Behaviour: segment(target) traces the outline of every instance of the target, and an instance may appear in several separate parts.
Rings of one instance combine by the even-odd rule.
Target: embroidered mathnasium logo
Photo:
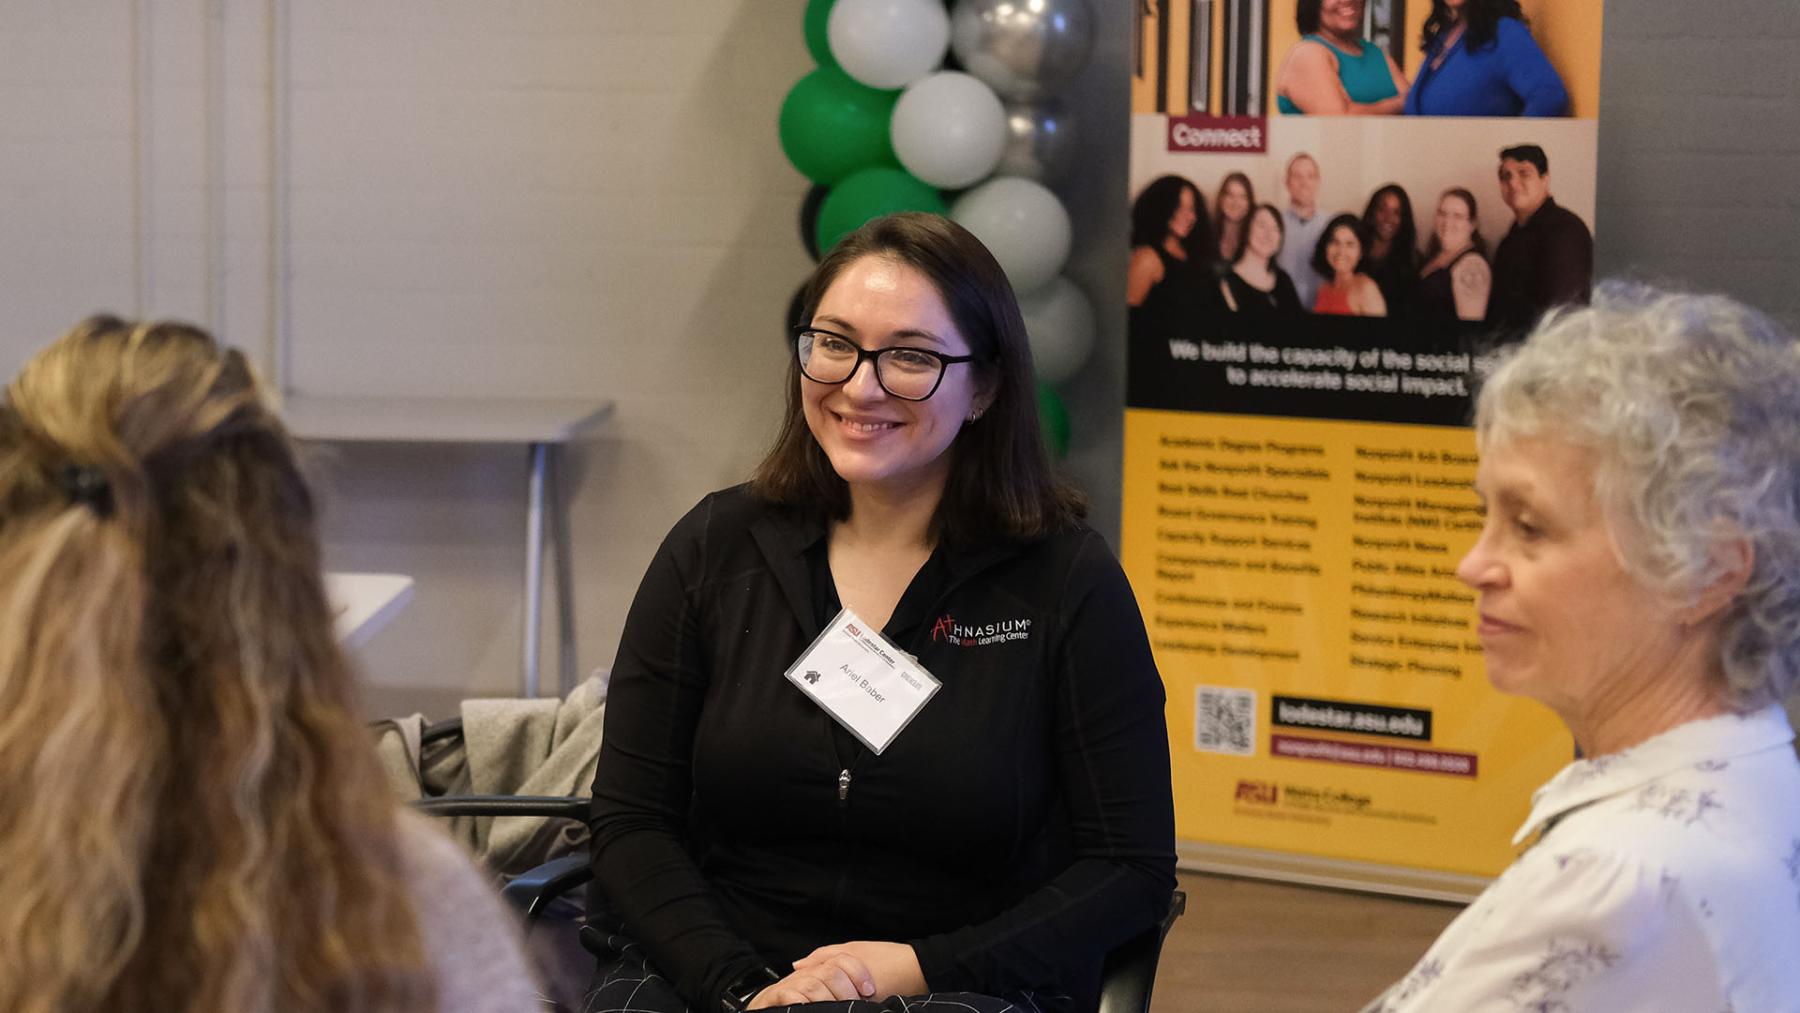
[[[947,612],[934,623],[931,636],[932,642],[940,642],[962,647],[975,646],[1029,639],[1032,620],[1027,617],[979,624],[960,624]]]

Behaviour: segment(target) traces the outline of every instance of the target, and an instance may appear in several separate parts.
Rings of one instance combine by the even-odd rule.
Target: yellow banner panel
[[[1130,409],[1126,411],[1122,559],[1136,589],[1166,686],[1180,838],[1476,875],[1494,875],[1514,857],[1508,840],[1525,815],[1530,793],[1573,756],[1570,736],[1547,709],[1499,694],[1487,684],[1475,635],[1473,594],[1454,574],[1482,523],[1471,485],[1476,460],[1471,431],[1460,427]]]

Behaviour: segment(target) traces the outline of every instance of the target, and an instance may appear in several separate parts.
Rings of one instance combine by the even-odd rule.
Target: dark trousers
[[[620,933],[607,935],[608,956],[603,956],[582,1007],[583,1013],[689,1013],[689,1004],[677,993],[670,981],[649,964],[641,945]],[[895,996],[879,1002],[868,1000],[844,1000],[771,1008],[776,1013],[803,1008],[804,1013],[1073,1013],[1073,1002],[1068,995],[1026,992],[1003,996],[969,992],[943,992],[916,996]]]

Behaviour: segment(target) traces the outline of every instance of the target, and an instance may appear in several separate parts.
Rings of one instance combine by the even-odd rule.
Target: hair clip
[[[62,468],[59,478],[61,487],[71,502],[85,505],[101,519],[107,519],[112,516],[114,504],[110,483],[98,467],[70,464]]]

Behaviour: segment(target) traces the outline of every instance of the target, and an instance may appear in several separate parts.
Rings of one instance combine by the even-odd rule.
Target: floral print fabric
[[[1620,753],[1574,762],[1540,788],[1515,842],[1535,841],[1441,936],[1411,972],[1365,1009],[1365,1013],[1448,1011],[1571,1013],[1666,1010],[1700,1013],[1800,1013],[1800,769],[1786,712],[1773,707],[1755,713],[1705,719],[1680,726]]]

